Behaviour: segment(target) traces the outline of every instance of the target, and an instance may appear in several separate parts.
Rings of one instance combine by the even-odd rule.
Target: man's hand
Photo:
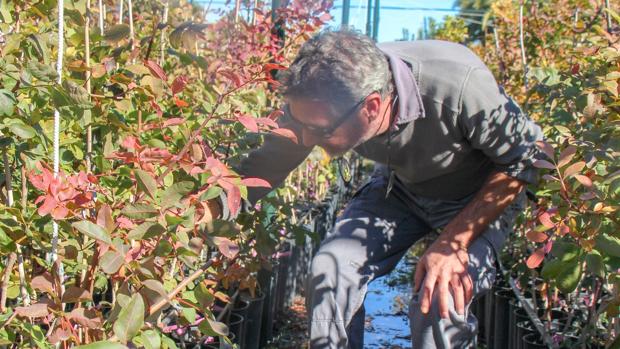
[[[441,318],[449,318],[449,300],[451,290],[457,313],[463,316],[465,306],[471,299],[473,295],[473,284],[467,269],[469,259],[466,249],[457,245],[446,242],[442,240],[437,240],[429,247],[419,261],[416,268],[414,289],[417,291],[421,288],[419,295],[421,304],[421,310],[425,315],[429,311],[432,301],[433,292],[437,291]]]

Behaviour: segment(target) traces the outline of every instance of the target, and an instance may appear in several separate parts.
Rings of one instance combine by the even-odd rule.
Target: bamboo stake
[[[135,35],[134,30],[133,13],[133,9],[132,0],[128,0],[128,14],[129,18],[128,18],[130,30],[130,36],[131,48],[132,54],[135,47]],[[132,63],[135,63],[135,58],[132,58]]]
[[[238,22],[240,7],[240,0],[235,0],[234,18],[234,22],[236,23]]]
[[[526,57],[524,44],[523,23],[523,19],[524,1],[522,1],[520,6],[519,9],[519,31],[520,39],[521,55],[522,61],[524,68],[524,85],[527,91],[528,85],[528,81],[527,77],[528,69]]]
[[[119,9],[119,15],[118,24],[122,24],[123,22],[123,0],[120,0]]]
[[[7,193],[7,206],[12,206],[13,204],[13,195],[12,180],[11,165],[9,161],[8,154],[8,149],[4,148],[3,155],[3,159],[5,170],[5,185]]]
[[[607,26],[607,30],[610,34],[612,32],[611,13],[609,12],[611,9],[609,0],[605,0],[605,6],[607,10],[606,14]]]
[[[159,62],[160,66],[163,66],[164,62],[164,53],[166,44],[165,43],[165,33],[167,28],[164,26],[160,34],[160,53]],[[168,21],[169,4],[169,0],[166,0],[164,7],[163,22],[163,24],[166,25]]]
[[[99,24],[100,34],[103,35],[104,31],[104,25],[105,11],[105,7],[102,0],[98,0],[99,16]]]
[[[86,83],[86,88],[88,92],[90,100],[90,95],[92,91],[91,80],[91,74],[90,67],[91,69],[90,56],[90,30],[91,14],[90,10],[91,4],[91,0],[87,0],[86,8],[85,31],[85,63],[87,69],[85,73]],[[87,132],[86,141],[87,145],[86,164],[86,170],[89,174],[91,171],[92,141],[92,128],[90,124],[87,127]]]

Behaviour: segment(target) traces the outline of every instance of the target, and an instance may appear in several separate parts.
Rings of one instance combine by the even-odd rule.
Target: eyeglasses
[[[354,113],[370,95],[377,91],[373,91],[358,102],[341,116],[342,117],[337,118],[334,124],[328,127],[321,127],[313,125],[309,125],[302,122],[295,118],[291,112],[288,104],[284,104],[284,112],[288,114],[291,119],[297,124],[306,129],[307,131],[320,138],[327,139],[331,137],[336,129],[344,123],[347,119],[351,117]]]

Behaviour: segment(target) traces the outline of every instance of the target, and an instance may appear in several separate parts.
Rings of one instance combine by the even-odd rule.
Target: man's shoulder
[[[382,50],[392,52],[398,55],[403,59],[410,61],[416,61],[421,63],[426,62],[443,62],[454,65],[461,65],[473,67],[483,67],[485,66],[478,56],[465,46],[461,44],[442,40],[418,40],[414,41],[400,41],[379,43],[378,45]]]
[[[414,41],[387,42],[377,45],[385,52],[390,52],[410,64],[423,100],[427,103],[440,103],[451,110],[458,111],[463,87],[471,72],[476,69],[487,69],[481,59],[466,46],[456,43],[438,40],[418,40]]]

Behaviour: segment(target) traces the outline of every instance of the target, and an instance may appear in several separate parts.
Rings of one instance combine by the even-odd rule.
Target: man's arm
[[[444,229],[437,240],[428,248],[418,263],[415,276],[415,289],[422,287],[420,296],[422,313],[427,313],[430,308],[433,293],[437,287],[439,298],[440,313],[443,318],[448,318],[450,288],[453,292],[455,307],[459,314],[464,314],[464,308],[473,296],[473,286],[467,270],[468,260],[467,249],[480,234],[488,227],[490,223],[497,219],[510,203],[514,201],[518,194],[524,188],[525,183],[502,172],[494,172],[489,177],[481,189],[465,207]]]
[[[430,307],[434,289],[438,290],[441,317],[448,317],[450,289],[453,291],[455,307],[459,314],[463,314],[465,305],[472,297],[473,286],[467,270],[468,260],[467,247],[504,211],[526,184],[537,182],[537,170],[532,166],[538,152],[535,142],[543,138],[541,129],[521,111],[517,104],[500,88],[489,70],[481,68],[472,68],[461,92],[461,105],[456,120],[457,129],[468,142],[471,147],[480,151],[495,164],[496,172],[492,173],[470,203],[451,221],[447,224],[439,238],[430,246],[421,259],[417,269],[415,278],[416,288],[422,287],[421,300],[421,310],[426,313]]]

